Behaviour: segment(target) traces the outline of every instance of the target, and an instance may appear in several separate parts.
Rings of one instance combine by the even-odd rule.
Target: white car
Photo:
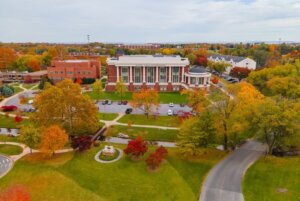
[[[29,104],[31,104],[29,105],[33,104],[33,100],[29,100],[28,103]]]
[[[168,116],[172,116],[173,114],[173,112],[170,108],[167,113]]]
[[[170,102],[172,103],[169,103],[169,107],[174,107],[174,103]]]

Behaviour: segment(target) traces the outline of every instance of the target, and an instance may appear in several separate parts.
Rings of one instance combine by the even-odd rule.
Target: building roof
[[[27,75],[34,76],[40,76],[47,75],[47,70],[40,70],[42,71],[37,71],[28,73]]]
[[[193,66],[189,69],[189,73],[207,73],[207,72],[205,68],[206,67],[200,66]]]
[[[177,55],[172,55],[168,56],[162,55],[128,55],[124,56],[121,56],[117,58],[108,58],[106,62],[110,65],[115,65],[120,66],[124,65],[125,66],[141,66],[145,65],[150,66],[157,66],[155,65],[162,66],[184,66],[189,65],[189,61],[187,58],[183,58]]]
[[[84,62],[88,62],[91,60],[86,60],[80,59],[82,60],[58,60],[54,62],[59,62],[72,63],[79,63]]]
[[[246,57],[242,57],[236,56],[226,55],[214,54],[210,56],[211,58],[216,59],[217,59],[217,58],[221,60],[224,59],[226,61],[231,61],[231,60],[236,63],[246,59]]]

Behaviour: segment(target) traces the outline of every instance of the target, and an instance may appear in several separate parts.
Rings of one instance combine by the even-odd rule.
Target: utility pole
[[[91,35],[87,34],[87,38],[88,46],[88,56],[90,56],[90,36]]]

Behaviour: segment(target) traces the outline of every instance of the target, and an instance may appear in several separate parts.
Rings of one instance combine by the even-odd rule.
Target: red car
[[[7,112],[14,111],[18,109],[17,107],[13,105],[8,105],[10,106],[2,106],[1,108],[3,112]]]

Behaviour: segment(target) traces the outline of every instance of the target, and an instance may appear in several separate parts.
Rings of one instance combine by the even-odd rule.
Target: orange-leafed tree
[[[155,107],[158,108],[159,106],[159,97],[158,92],[154,89],[142,89],[140,92],[134,93],[133,92],[131,106],[134,108],[141,108],[147,116],[148,119],[149,115]]]
[[[203,111],[208,104],[208,101],[205,96],[206,96],[206,91],[202,89],[196,89],[194,90],[184,90],[180,93],[183,95],[185,95],[187,96],[188,106],[192,108],[193,111],[199,113]]]
[[[68,136],[66,132],[62,128],[57,125],[52,125],[45,129],[42,135],[40,146],[40,151],[47,154],[52,155],[50,154],[54,155],[56,151],[63,148],[68,141]]]
[[[0,47],[0,70],[6,69],[10,68],[9,67],[17,58],[15,51],[13,49],[4,47]]]
[[[211,80],[212,83],[214,84],[218,84],[219,80],[220,79],[216,76],[214,76]]]
[[[3,191],[0,195],[0,201],[29,201],[30,199],[30,195],[26,188],[20,185],[12,185]]]
[[[33,71],[38,71],[42,68],[40,68],[40,64],[38,60],[36,58],[32,58],[28,61],[28,65],[32,70]]]

